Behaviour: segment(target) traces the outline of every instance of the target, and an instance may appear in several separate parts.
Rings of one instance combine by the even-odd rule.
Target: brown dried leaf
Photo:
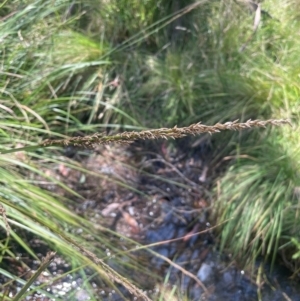
[[[183,241],[188,241],[192,236],[193,238],[194,234],[198,232],[200,228],[200,224],[195,224],[192,230],[183,237]]]
[[[111,213],[112,213],[121,207],[121,204],[119,203],[112,203],[110,204],[105,208],[101,211],[101,214],[105,217],[107,217],[111,215]]]
[[[123,211],[122,214],[125,221],[132,229],[133,232],[135,233],[139,232],[139,227],[138,223],[135,218],[131,216],[128,212]]]

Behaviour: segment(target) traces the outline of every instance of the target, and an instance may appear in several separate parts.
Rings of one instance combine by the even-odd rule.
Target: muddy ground
[[[61,181],[84,197],[75,198],[54,185],[47,185],[43,188],[57,191],[74,201],[67,205],[78,214],[93,222],[95,228],[104,226],[136,241],[145,244],[154,244],[151,248],[157,255],[137,251],[134,255],[139,262],[154,275],[159,276],[152,279],[145,273],[133,272],[131,276],[150,296],[165,294],[167,300],[181,300],[185,295],[191,300],[222,300],[226,301],[241,300],[258,300],[261,293],[264,301],[272,300],[300,300],[299,282],[295,284],[288,280],[289,272],[278,264],[272,275],[265,275],[260,282],[253,272],[242,270],[236,261],[218,251],[218,241],[215,221],[210,219],[210,210],[214,200],[212,189],[218,175],[222,173],[226,167],[223,159],[217,156],[218,150],[214,148],[208,136],[198,139],[184,138],[175,143],[166,141],[148,142],[137,142],[130,145],[102,146],[92,151],[84,151],[71,148],[64,149],[65,162],[71,158],[82,164],[82,166],[102,176],[86,175],[78,171],[70,169],[63,164],[50,166],[46,172]],[[89,300],[88,294],[85,289],[81,289],[81,277],[71,278],[67,276],[49,286],[49,290],[66,300]],[[96,282],[94,289],[99,296],[99,300],[122,300],[121,293],[129,300],[133,300],[121,286],[119,293]],[[50,268],[50,275],[39,281],[48,281],[52,277],[67,271],[69,266],[64,259],[57,257]],[[31,245],[42,257],[46,254],[47,248],[40,239],[32,238]],[[176,285],[181,293],[181,297],[171,299],[167,296],[172,289],[172,285]],[[27,300],[48,300],[47,297],[38,296]],[[33,270],[38,263],[29,261],[29,265]],[[168,285],[162,282],[168,277]],[[112,260],[109,264],[114,265]]]

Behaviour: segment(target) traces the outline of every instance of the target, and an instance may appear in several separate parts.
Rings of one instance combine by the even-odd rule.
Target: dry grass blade
[[[165,261],[172,266],[180,271],[184,274],[186,275],[195,281],[203,290],[206,295],[210,294],[209,293],[208,289],[206,287],[195,275],[183,268],[178,264],[174,262],[170,259],[161,254],[160,254],[153,252],[153,253],[156,257],[160,258]],[[152,253],[151,249],[150,252]]]
[[[56,146],[67,146],[71,145],[89,148],[93,147],[98,144],[106,144],[114,142],[126,144],[138,139],[149,140],[157,139],[161,138],[166,139],[170,138],[174,139],[184,137],[188,135],[196,135],[204,133],[217,133],[226,130],[240,130],[258,127],[265,127],[268,125],[278,126],[284,124],[290,124],[289,120],[279,119],[280,120],[271,119],[266,121],[254,120],[249,120],[244,123],[237,123],[238,120],[231,122],[227,122],[223,124],[218,123],[212,126],[202,125],[200,122],[187,127],[177,128],[176,126],[172,128],[163,128],[138,132],[124,132],[118,135],[112,136],[104,136],[98,133],[90,136],[82,137],[76,137],[68,139],[58,140],[52,140],[48,139],[43,141],[40,145],[41,147]]]
[[[54,258],[56,254],[55,252],[49,252],[43,260],[39,268],[38,269],[24,286],[19,292],[13,299],[13,301],[16,301],[21,300],[22,297],[30,287],[33,283],[38,277],[49,265]]]
[[[10,228],[9,224],[7,220],[6,211],[4,207],[0,204],[0,214],[1,214],[5,225],[7,236],[7,238],[10,234]]]
[[[62,237],[67,241],[75,246],[81,251],[83,255],[90,259],[91,261],[97,265],[100,265],[103,270],[105,271],[105,275],[112,281],[114,282],[114,281],[121,284],[132,294],[137,297],[140,297],[147,301],[152,301],[147,295],[143,293],[143,291],[139,289],[127,279],[126,278],[121,276],[108,265],[105,263],[93,253],[82,246],[81,245],[65,235],[61,234]]]

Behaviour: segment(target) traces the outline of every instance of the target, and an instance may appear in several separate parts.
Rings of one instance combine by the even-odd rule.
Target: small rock
[[[212,266],[206,263],[202,263],[202,264],[197,274],[197,276],[202,282],[206,282],[211,279],[213,274],[213,270]]]
[[[83,301],[90,300],[90,297],[86,290],[83,289],[79,289],[76,293],[76,300],[79,301]]]
[[[233,278],[232,271],[226,271],[225,273],[224,271],[223,277],[223,281],[225,285],[231,285],[233,282]]]

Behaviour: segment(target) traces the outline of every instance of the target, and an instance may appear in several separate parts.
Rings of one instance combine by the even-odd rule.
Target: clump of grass
[[[291,131],[287,130],[274,130],[257,137],[261,143],[256,146],[243,146],[235,157],[235,163],[219,182],[218,199],[214,211],[220,222],[229,219],[220,234],[222,248],[229,248],[232,253],[249,264],[253,264],[258,256],[262,255],[267,259],[271,259],[272,266],[280,253],[283,257],[285,262],[295,273],[299,268],[299,263],[295,255],[293,259],[290,254],[294,254],[298,251],[292,241],[299,240],[299,200],[295,191],[299,185],[298,173],[299,163],[299,151],[295,149],[294,143],[298,140]]]
[[[101,82],[103,73],[109,61],[100,60],[108,44],[99,49],[102,44],[75,31],[73,26],[78,16],[63,17],[73,3],[67,0],[53,5],[53,1],[30,1],[25,4],[18,1],[7,2],[7,12],[0,27],[1,51],[3,62],[0,79],[1,93],[0,131],[2,147],[7,148],[40,142],[44,135],[64,138],[66,133],[85,129],[83,123],[77,118],[94,108],[95,104],[88,105],[83,101],[88,93],[75,95],[78,90],[89,88],[93,91]],[[112,234],[99,236],[97,230],[89,223],[67,208],[66,204],[70,202],[55,193],[42,189],[36,185],[36,176],[42,177],[68,191],[71,195],[81,198],[77,193],[45,173],[51,163],[66,163],[59,152],[52,149],[49,153],[45,150],[28,152],[17,155],[1,155],[0,161],[1,177],[1,190],[0,197],[4,219],[0,221],[1,226],[10,233],[1,246],[1,262],[6,255],[13,258],[18,258],[15,250],[8,247],[13,241],[34,259],[39,260],[38,256],[28,244],[25,233],[40,237],[47,242],[50,249],[55,249],[60,255],[70,259],[71,264],[84,270],[86,264],[95,270],[103,283],[114,288],[113,280],[119,279],[126,284],[125,280],[116,272],[112,271],[114,279],[109,278],[102,266],[95,263],[63,239],[63,234],[83,245],[85,241],[76,234],[76,230],[82,232],[82,237],[91,235],[96,243],[109,247],[113,252],[118,249],[119,245],[111,245]],[[115,259],[124,276],[133,266],[133,262],[130,255],[126,255],[127,261]],[[61,46],[64,42],[61,36],[62,32],[67,33],[69,51],[63,55]],[[69,167],[88,173],[75,162],[68,161]],[[107,255],[102,248],[98,248],[95,253],[98,258],[103,258]],[[0,272],[13,280],[16,276],[2,270]],[[86,82],[86,74],[94,70],[90,81]],[[127,245],[126,238],[123,238],[122,246]],[[134,263],[135,268],[144,268]],[[142,295],[136,288],[136,295]],[[101,87],[97,90],[101,95]],[[85,50],[86,55],[81,57]],[[7,223],[12,226],[10,230]],[[81,45],[80,49],[75,47]]]
[[[282,254],[285,261],[294,271],[298,269],[299,262],[293,260],[289,254],[296,252],[295,246],[290,242],[292,238],[298,239],[297,225],[299,221],[298,211],[299,203],[293,192],[299,184],[297,176],[299,164],[298,138],[293,135],[299,128],[299,85],[296,78],[300,63],[298,56],[299,40],[294,38],[299,24],[296,15],[293,11],[295,3],[269,3],[265,8],[274,19],[264,19],[251,43],[244,50],[249,58],[244,60],[238,59],[241,64],[240,75],[247,83],[249,91],[252,90],[252,95],[245,104],[245,113],[254,103],[261,105],[254,110],[266,116],[285,116],[292,121],[293,129],[280,129],[259,135],[252,132],[244,141],[242,145],[234,143],[236,150],[232,149],[231,153],[235,159],[232,166],[220,181],[218,200],[214,209],[219,221],[223,221],[230,217],[230,221],[224,226],[224,230],[220,233],[221,245],[237,256],[253,264],[258,255],[262,255],[273,262],[278,254]]]
[[[167,1],[134,1],[128,8],[128,1],[100,1],[95,7],[95,2],[53,1],[32,0],[25,3],[16,0],[7,2],[1,12],[0,38],[3,42],[0,49],[3,60],[0,79],[1,89],[1,114],[0,131],[3,153],[12,153],[22,145],[26,145],[27,158],[1,154],[1,200],[7,212],[8,222],[12,225],[11,236],[35,258],[34,253],[13,227],[18,227],[42,237],[63,254],[75,257],[75,261],[93,263],[62,240],[59,231],[70,228],[83,228],[85,232],[97,238],[97,233],[90,233],[93,227],[65,208],[55,195],[36,187],[27,176],[34,174],[45,176],[41,168],[50,162],[62,162],[55,149],[48,150],[44,146],[52,146],[60,138],[58,145],[72,143],[88,146],[96,142],[111,141],[113,136],[92,136],[70,139],[69,136],[79,132],[94,133],[104,128],[126,128],[137,129],[169,127],[174,125],[187,126],[200,120],[207,124],[221,123],[226,120],[271,119],[289,118],[295,128],[299,128],[299,49],[297,3],[290,1],[269,1],[261,5],[273,18],[262,17],[257,30],[253,36],[253,15],[233,1],[179,1],[172,8]],[[221,235],[224,248],[230,246],[235,254],[245,253],[252,261],[260,253],[274,257],[278,249],[298,245],[298,205],[292,193],[299,185],[296,175],[299,163],[297,133],[283,127],[267,136],[249,132],[245,135],[235,135],[224,151],[238,159],[221,182],[221,195],[215,209],[216,217],[220,220],[231,219]],[[149,131],[115,136],[121,141],[139,137],[155,138],[159,135],[174,137],[195,131],[189,127],[180,132],[179,128],[153,132]],[[52,178],[47,178],[74,194],[70,189]],[[229,136],[219,135],[218,138],[222,144]],[[237,235],[233,238],[229,234],[232,229],[237,229]],[[93,265],[100,275],[104,275],[101,267]],[[40,153],[35,152],[37,145],[44,147]],[[96,256],[103,257],[103,253],[98,249]],[[252,39],[243,47],[249,35]],[[51,135],[52,140],[41,142]],[[80,168],[73,161],[70,166]],[[241,143],[248,147],[241,150]],[[110,244],[104,239],[102,244]]]
[[[86,265],[96,270],[98,275],[101,275],[105,282],[110,286],[115,287],[113,283],[116,279],[124,279],[115,271],[113,280],[103,269],[105,265],[100,265],[88,259],[88,257],[72,246],[66,238],[76,240],[80,245],[84,245],[85,241],[84,237],[89,236],[95,237],[95,242],[110,248],[112,252],[116,252],[120,246],[111,244],[111,237],[104,235],[98,236],[96,230],[89,221],[85,220],[69,210],[56,196],[33,185],[21,175],[16,172],[12,173],[13,164],[10,169],[1,168],[2,180],[3,184],[1,188],[0,198],[1,204],[6,208],[6,219],[11,228],[7,230],[7,225],[1,221],[0,225],[8,231],[10,235],[4,240],[9,244],[11,240],[16,242],[29,255],[35,260],[39,260],[38,256],[28,243],[27,238],[23,236],[26,231],[45,240],[50,248],[55,249],[59,254],[71,259],[70,262],[76,267],[80,266],[83,270]],[[18,257],[14,250],[5,249],[3,245],[1,261],[5,255],[14,258]],[[23,163],[22,166],[28,168],[31,174],[36,173],[44,176],[43,172],[35,170],[32,166]],[[128,261],[117,263],[121,268],[133,264],[128,255]],[[101,258],[106,257],[105,249],[98,248],[96,254]],[[2,158],[1,162],[11,161],[6,158]],[[12,159],[12,164],[17,163],[22,163]],[[79,238],[77,231],[83,232]],[[126,238],[122,244],[126,245]],[[11,275],[12,279],[15,276]],[[125,283],[123,280],[119,280]]]

